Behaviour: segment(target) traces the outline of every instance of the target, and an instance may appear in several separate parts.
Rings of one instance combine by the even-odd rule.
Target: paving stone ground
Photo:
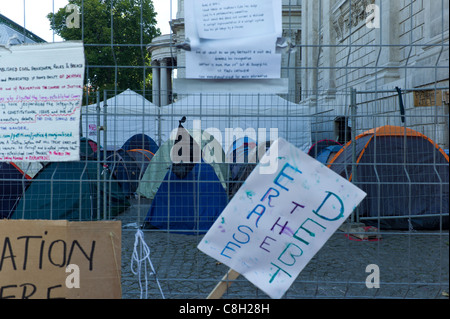
[[[312,298],[389,298],[448,299],[449,285],[449,232],[382,232],[381,240],[372,242],[350,240],[345,233],[337,231],[305,268],[283,298],[289,299]],[[201,235],[191,235],[152,231],[144,231],[144,238],[150,250],[150,257],[157,276],[148,273],[148,288],[146,298],[151,299],[163,299],[156,281],[157,277],[165,299],[205,299],[227,271],[227,267],[204,254],[196,248],[201,239]],[[124,299],[137,299],[141,298],[140,280],[131,270],[131,262],[135,240],[136,226],[144,219],[150,204],[142,199],[134,202],[131,208],[118,218],[122,223],[122,294]],[[244,299],[267,299],[267,295],[248,282],[244,277],[240,276],[230,287],[223,298]],[[365,267],[370,264],[377,264],[380,270],[380,288],[368,289],[365,284],[368,274]],[[142,273],[141,284],[145,286],[144,276]]]

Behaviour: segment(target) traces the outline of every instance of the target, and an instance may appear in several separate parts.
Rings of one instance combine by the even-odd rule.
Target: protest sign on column
[[[84,299],[121,298],[121,223],[114,221],[88,222],[70,222],[63,220],[0,220],[0,299],[57,299],[62,298],[73,299],[80,298]]]
[[[272,298],[281,298],[307,264],[364,198],[366,194],[354,185],[295,147],[282,138],[273,143],[267,154],[262,159],[199,244],[199,249],[242,275]],[[264,158],[277,151],[277,162],[271,161],[272,169],[261,170],[260,166],[270,162]]]
[[[79,42],[64,42],[60,43],[38,44],[12,46],[7,50],[1,50],[0,67],[0,161],[30,162],[79,160],[80,135],[79,130],[81,101],[82,103],[84,71],[85,65],[83,44]]]

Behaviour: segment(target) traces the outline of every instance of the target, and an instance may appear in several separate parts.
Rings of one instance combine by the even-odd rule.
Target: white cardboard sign
[[[271,152],[278,151],[277,161],[270,165],[276,165],[276,170],[271,170],[271,174],[261,174],[260,164],[256,167],[202,240],[197,247],[203,252],[228,266],[242,275],[272,298],[277,299],[283,296],[306,265],[366,196],[364,192],[314,159],[283,139],[276,140],[264,158]],[[268,163],[267,159],[262,158],[260,163]]]

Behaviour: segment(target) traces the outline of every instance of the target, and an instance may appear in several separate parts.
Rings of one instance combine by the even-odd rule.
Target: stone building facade
[[[408,0],[397,1],[379,0],[302,0],[302,57],[301,66],[302,72],[301,103],[311,106],[314,114],[319,114],[313,127],[317,139],[326,138],[337,139],[338,119],[346,119],[350,122],[351,89],[356,90],[356,110],[353,124],[356,128],[357,133],[382,125],[406,125],[427,135],[445,148],[449,147],[448,134],[449,40],[449,2],[445,0],[430,1]],[[379,23],[368,24],[367,18],[376,11],[365,9],[374,4],[378,11],[378,21],[370,20]],[[399,94],[395,88],[399,88],[405,109],[405,117],[400,116],[399,103]]]
[[[11,20],[4,15],[0,14],[0,46],[25,44],[34,43],[42,43],[47,42],[36,35],[15,22]]]
[[[163,35],[155,39],[149,47],[152,57],[153,74],[154,74],[153,82],[154,94],[156,97],[154,103],[158,105],[170,104],[172,88],[170,83],[166,84],[166,77],[170,79],[170,75],[176,70],[177,78],[185,78],[185,51],[175,47],[185,42],[184,17],[184,0],[177,0],[178,11],[175,18],[171,22],[172,33],[169,35]],[[284,97],[294,103],[300,102],[300,92],[301,82],[300,78],[301,74],[298,67],[300,64],[301,50],[297,50],[288,55],[283,55],[281,75],[284,78],[289,78],[289,94]],[[290,38],[293,43],[297,45],[301,42],[301,0],[283,0],[283,37]]]
[[[449,0],[401,0],[397,1],[383,0],[283,0],[283,36],[289,38],[296,46],[296,51],[282,56],[281,77],[289,79],[289,94],[282,96],[289,101],[308,106],[313,116],[313,140],[334,139],[343,142],[349,138],[349,134],[342,132],[343,128],[353,127],[357,133],[382,125],[406,125],[427,135],[445,148],[449,148],[448,127],[449,49]],[[148,49],[152,52],[153,84],[156,104],[163,105],[171,102],[171,77],[176,69],[178,79],[184,77],[185,51],[175,47],[185,42],[184,25],[184,0],[178,0],[177,18],[171,21],[172,33],[155,39]],[[399,115],[399,95],[396,87],[400,90],[405,109],[405,117]],[[354,93],[355,111],[351,117],[352,88]],[[378,11],[367,9],[375,7]]]

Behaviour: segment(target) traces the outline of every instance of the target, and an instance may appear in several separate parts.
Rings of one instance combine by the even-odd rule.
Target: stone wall
[[[304,0],[302,6],[302,71],[302,103],[310,106],[317,116],[313,129],[317,139],[328,138],[335,138],[335,119],[340,116],[350,116],[350,88],[358,90],[356,128],[358,133],[380,125],[404,125],[399,112],[399,97],[394,88],[401,87],[405,110],[405,122],[407,126],[418,130],[435,140],[443,147],[448,148],[448,109],[448,105],[443,101],[449,86],[448,25],[448,1],[435,1],[403,0],[399,1],[377,0],[324,0],[320,1]],[[380,13],[380,28],[367,28],[366,19],[372,11],[366,12],[366,7],[372,4],[377,5]],[[428,99],[424,105],[417,105],[420,94],[436,95],[437,99]],[[427,91],[412,92],[427,89]]]

